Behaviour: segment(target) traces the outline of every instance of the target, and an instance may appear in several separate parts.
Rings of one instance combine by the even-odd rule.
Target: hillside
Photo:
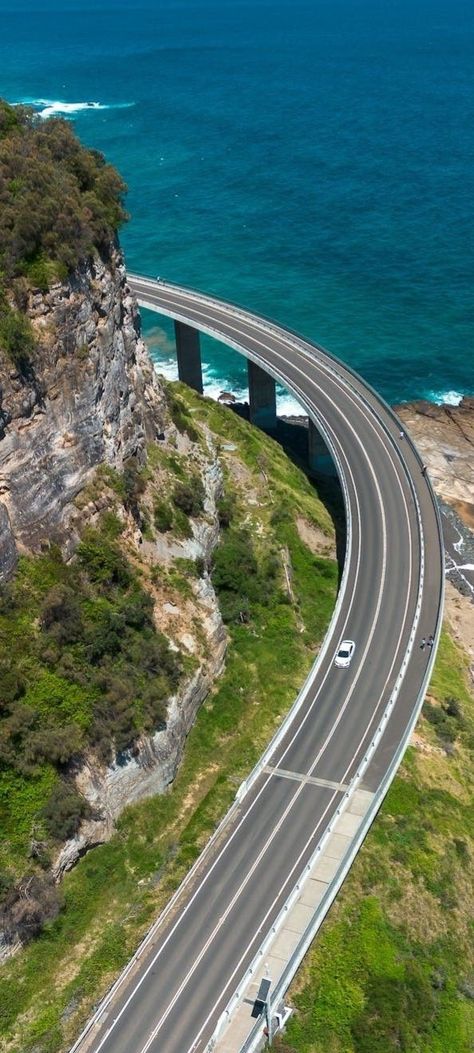
[[[39,122],[29,111],[0,104],[0,824],[0,950],[4,960],[0,983],[2,1049],[43,1050],[63,1049],[197,853],[294,697],[322,637],[333,606],[337,580],[332,521],[313,488],[276,444],[229,412],[186,391],[166,388],[156,376],[141,336],[138,312],[128,288],[116,231],[125,218],[122,180],[98,153],[83,148],[66,121]]]
[[[42,936],[3,966],[0,982],[0,996],[4,1010],[4,1049],[18,1052],[65,1050],[84,1019],[199,852],[297,692],[333,609],[337,577],[332,524],[313,487],[274,442],[222,407],[181,388],[170,396],[172,411],[181,429],[171,430],[168,438],[150,446],[139,499],[142,543],[135,547],[133,522],[125,512],[123,532],[114,538],[133,566],[133,574],[153,598],[155,623],[171,643],[172,654],[194,671],[214,650],[203,634],[204,624],[195,604],[215,587],[228,640],[225,670],[200,708],[187,740],[183,761],[169,791],[128,807],[107,832],[109,842],[87,854],[62,880],[60,912],[47,923]],[[202,478],[218,469],[222,487],[217,506],[219,541],[210,555],[197,555],[196,543],[211,518],[196,480],[196,465],[202,465]],[[98,477],[78,503],[107,502],[106,523],[123,515],[123,496],[99,468]],[[97,768],[92,781],[88,764],[82,771],[84,791],[112,792],[119,772],[138,771],[133,754],[123,767]],[[151,749],[155,740],[158,763],[163,762],[156,736],[148,740],[145,774],[153,772]],[[41,557],[28,563],[38,582],[44,567]],[[93,842],[93,818],[82,822]]]

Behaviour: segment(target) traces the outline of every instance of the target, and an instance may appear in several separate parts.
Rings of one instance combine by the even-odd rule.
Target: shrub
[[[25,315],[8,307],[2,306],[0,302],[0,348],[5,352],[20,372],[25,372],[30,364],[31,355],[34,349],[34,337],[31,323]]]
[[[82,637],[82,624],[79,600],[72,588],[64,584],[58,584],[48,592],[43,602],[40,617],[40,623],[43,630],[47,632],[59,643],[74,643]]]
[[[24,693],[24,680],[21,672],[13,658],[8,658],[5,656],[0,662],[0,714],[8,709],[10,703],[19,698]]]
[[[42,252],[32,261],[25,262],[23,268],[23,273],[28,282],[33,288],[45,293],[55,281],[63,281],[67,278],[68,272],[67,266],[62,262],[58,260],[49,260]]]
[[[199,476],[195,475],[185,482],[178,482],[174,489],[172,497],[174,505],[186,515],[194,517],[199,515],[203,510],[205,493],[203,483]]]
[[[278,585],[278,578],[280,563],[276,553],[270,551],[259,563],[254,552],[251,536],[247,530],[228,529],[214,553],[214,564],[212,572],[212,580],[218,594],[221,611],[224,621],[245,623],[250,620],[253,605],[258,604],[265,606],[273,602],[280,603],[286,599]]]
[[[74,836],[78,829],[82,819],[92,816],[91,808],[87,801],[62,779],[55,786],[47,803],[42,810],[41,814],[50,836],[56,840],[61,841]]]
[[[107,540],[96,530],[90,529],[85,532],[84,537],[77,549],[77,556],[79,563],[86,571],[92,582],[109,586],[113,585],[125,587],[131,583],[131,572],[124,557],[117,546]]]
[[[451,699],[446,703],[437,707],[428,701],[423,704],[423,715],[434,728],[441,743],[447,746],[452,745],[457,739],[462,723],[459,719],[454,716],[452,712],[454,708],[458,714],[460,711],[457,704],[453,706],[455,700]]]
[[[0,926],[8,943],[13,943],[17,940],[25,942],[38,934],[47,922],[54,920],[58,915],[63,905],[63,894],[50,875],[26,874],[19,883],[8,891],[0,908]]]
[[[59,727],[49,724],[34,731],[28,736],[23,748],[24,765],[33,767],[39,763],[48,763],[58,766],[63,766],[79,751],[82,743],[79,730],[75,724],[69,724]]]
[[[140,519],[139,504],[139,500],[145,490],[146,484],[137,461],[136,457],[131,457],[125,463],[122,476],[123,486],[123,498],[125,507],[130,511],[136,520]]]
[[[188,435],[189,439],[193,442],[199,442],[199,434],[190,417],[189,411],[182,400],[176,394],[168,385],[167,391],[168,401],[172,420],[177,430]]]
[[[12,135],[12,133],[16,133],[20,130],[21,124],[21,113],[19,108],[11,106],[3,100],[0,100],[0,140]]]
[[[229,496],[225,495],[217,502],[217,511],[219,526],[225,529],[229,527],[232,521],[233,515],[233,504],[232,500]]]
[[[164,533],[172,529],[173,523],[173,512],[169,503],[162,499],[156,499],[154,506],[154,523],[157,530]]]

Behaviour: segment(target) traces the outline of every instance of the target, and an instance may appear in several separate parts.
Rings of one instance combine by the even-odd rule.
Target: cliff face
[[[122,255],[115,249],[107,266],[97,256],[82,264],[67,282],[54,284],[47,293],[29,292],[23,307],[35,333],[35,350],[25,367],[18,370],[0,349],[0,582],[13,576],[19,552],[36,553],[52,541],[58,543],[67,559],[73,555],[83,527],[97,525],[105,511],[113,512],[121,523],[123,553],[138,570],[153,601],[154,621],[174,651],[188,656],[192,668],[166,703],[166,718],[157,730],[140,736],[108,766],[86,748],[64,774],[92,806],[93,814],[61,850],[53,868],[56,876],[72,865],[87,848],[111,837],[117,816],[131,801],[163,791],[174,777],[198,709],[223,666],[227,639],[217,601],[206,567],[219,537],[217,507],[222,485],[221,468],[210,436],[204,444],[177,429],[167,399],[140,335],[138,309],[128,290]],[[175,469],[162,467],[169,461],[192,464],[202,487],[202,509],[188,524],[186,536],[151,530],[157,493],[168,500],[176,483]],[[140,514],[133,514],[96,470],[103,464],[115,469],[117,479],[131,457],[135,469],[145,465]],[[178,589],[173,578],[174,560],[203,563],[200,576],[189,570]],[[147,463],[147,448],[159,436],[153,457]]]
[[[36,348],[29,367],[19,372],[3,354],[0,358],[0,580],[8,578],[14,569],[17,550],[37,551],[45,539],[56,540],[69,551],[74,540],[70,530],[71,503],[98,464],[104,462],[120,470],[129,456],[143,457],[145,443],[163,429],[164,396],[139,333],[138,312],[126,285],[124,263],[118,250],[113,252],[110,265],[106,267],[98,256],[80,266],[69,281],[54,285],[48,293],[29,293],[26,310],[35,330]]]
[[[115,821],[126,806],[136,801],[165,791],[176,775],[182,757],[186,739],[194,723],[198,710],[223,668],[227,649],[227,636],[214,589],[206,569],[219,539],[218,503],[222,492],[222,471],[211,434],[205,429],[206,443],[201,446],[167,422],[160,451],[165,459],[172,450],[172,456],[193,464],[202,480],[204,493],[203,515],[191,521],[191,535],[184,538],[158,533],[151,541],[135,530],[129,532],[128,545],[135,547],[135,555],[154,600],[154,621],[170,642],[173,649],[193,658],[197,668],[180,685],[176,693],[168,699],[165,726],[148,735],[141,735],[128,750],[107,767],[97,763],[95,756],[85,756],[74,776],[76,786],[91,806],[93,817],[82,822],[77,834],[66,842],[54,862],[53,872],[56,878],[73,866],[88,849],[109,839],[114,831]],[[187,579],[178,587],[165,579],[183,560],[192,563],[199,559],[203,568],[200,576]],[[167,493],[171,487],[170,475],[157,468],[154,474],[154,485],[159,487],[160,493]],[[155,586],[149,575],[158,565],[163,579]],[[150,498],[145,494],[144,508]]]

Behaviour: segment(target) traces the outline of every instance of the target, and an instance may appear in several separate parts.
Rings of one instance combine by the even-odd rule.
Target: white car
[[[349,667],[355,648],[355,644],[354,641],[348,640],[344,640],[340,645],[335,658],[335,665],[339,667]]]

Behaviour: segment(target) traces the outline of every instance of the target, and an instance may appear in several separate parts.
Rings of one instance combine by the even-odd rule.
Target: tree
[[[73,643],[80,639],[83,631],[80,606],[77,596],[70,586],[63,584],[58,584],[49,591],[44,599],[40,615],[40,623],[43,630],[47,632],[59,643]]]
[[[22,274],[42,286],[72,270],[80,260],[97,250],[107,257],[114,242],[117,230],[127,217],[123,204],[126,187],[121,178],[98,151],[88,150],[81,145],[69,123],[61,118],[40,123],[32,110],[24,107],[14,108],[0,100],[0,266],[8,280]]]

